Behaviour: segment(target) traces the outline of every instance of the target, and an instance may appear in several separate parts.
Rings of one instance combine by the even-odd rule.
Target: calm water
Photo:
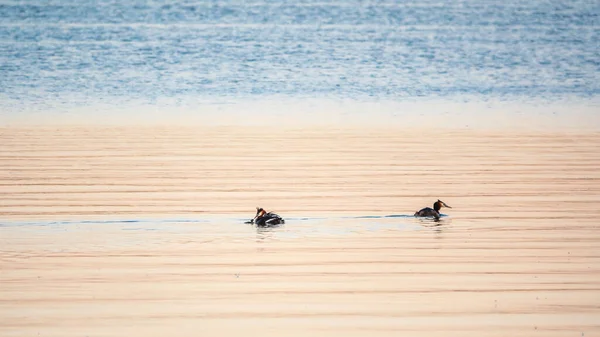
[[[424,99],[456,100],[461,99],[516,101],[541,100],[550,101],[566,99],[584,101],[597,98],[600,92],[600,2],[593,0],[559,1],[407,1],[400,3],[393,1],[235,1],[93,1],[41,0],[19,1],[2,0],[0,4],[0,106],[3,112],[66,111],[82,107],[115,107],[143,105],[183,107],[257,100],[307,99],[346,100],[367,102]]]

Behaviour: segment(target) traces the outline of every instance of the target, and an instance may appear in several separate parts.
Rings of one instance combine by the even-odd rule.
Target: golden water
[[[600,240],[597,205],[600,200],[600,134],[591,132],[531,132],[448,130],[405,130],[397,128],[281,129],[277,130],[192,127],[25,127],[0,129],[0,263],[0,336],[180,336],[252,334],[272,335],[451,336],[598,336],[600,332]],[[285,227],[261,232],[239,220],[253,216],[255,206],[262,206],[289,219]],[[409,216],[439,198],[453,207],[440,223],[418,220]],[[400,215],[396,218],[376,218],[385,215]]]

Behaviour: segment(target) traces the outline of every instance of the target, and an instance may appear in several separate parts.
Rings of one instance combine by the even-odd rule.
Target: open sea
[[[211,106],[238,106],[250,102],[300,102],[305,101],[362,103],[431,101],[454,102],[575,102],[579,105],[598,106],[600,87],[600,2],[593,0],[557,1],[481,1],[463,0],[447,2],[432,0],[389,1],[321,0],[289,1],[253,0],[195,1],[27,0],[0,0],[0,110],[3,117],[52,116],[57,113],[79,113],[83,111],[132,113],[138,108],[181,109],[194,114],[210,113],[200,108]]]

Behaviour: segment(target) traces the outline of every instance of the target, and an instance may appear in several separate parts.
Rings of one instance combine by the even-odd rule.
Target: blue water
[[[514,0],[496,1],[474,0],[441,1],[425,0],[397,1],[320,0],[200,1],[26,0],[0,0],[0,114],[39,111],[66,111],[83,106],[113,107],[126,105],[189,106],[238,102],[248,100],[323,99],[371,102],[422,99],[462,99],[521,101],[533,100],[594,99],[600,95],[600,4],[599,0],[549,1]]]

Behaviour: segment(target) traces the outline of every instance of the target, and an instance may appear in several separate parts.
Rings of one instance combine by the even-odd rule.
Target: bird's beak
[[[444,206],[448,208],[453,208],[448,205],[444,203],[443,204]]]

